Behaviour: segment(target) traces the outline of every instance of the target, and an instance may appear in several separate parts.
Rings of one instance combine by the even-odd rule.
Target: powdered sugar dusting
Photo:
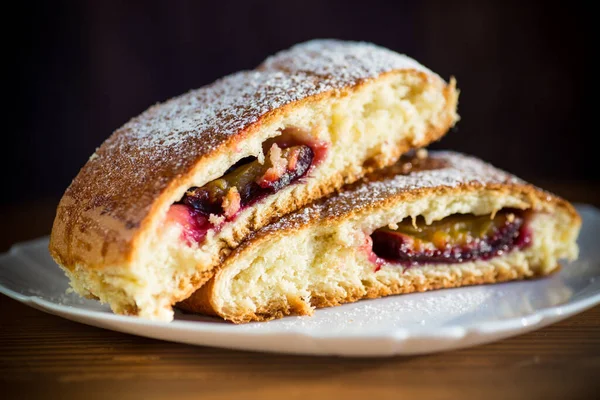
[[[483,186],[494,183],[524,183],[523,181],[476,158],[452,152],[434,152],[429,156],[434,159],[446,161],[447,166],[443,168],[412,172],[407,175],[399,175],[391,179],[371,182],[366,185],[360,185],[354,189],[342,193],[338,196],[340,200],[335,200],[336,204],[342,201],[344,205],[342,212],[348,212],[352,209],[356,210],[364,205],[371,204],[385,200],[390,197],[403,192],[427,188],[442,187],[451,188],[466,184]]]
[[[270,57],[254,71],[246,71],[227,76],[206,87],[193,91],[152,108],[128,123],[118,131],[121,140],[114,145],[132,144],[137,147],[157,150],[179,146],[192,137],[202,137],[206,152],[211,151],[223,141],[223,137],[234,135],[257,121],[263,115],[282,106],[309,96],[354,85],[363,80],[373,78],[385,72],[396,70],[418,70],[434,75],[431,71],[409,57],[369,43],[331,40],[316,40],[300,44]]]
[[[137,147],[153,149],[168,148],[179,146],[184,142],[196,137],[203,136],[203,145],[208,153],[213,150],[222,142],[223,137],[235,134],[259,120],[260,116],[287,104],[324,91],[334,89],[334,85],[303,73],[291,75],[280,71],[245,71],[228,76],[206,87],[198,89],[154,107],[128,123],[120,130],[122,143],[134,142]]]
[[[418,329],[428,325],[443,325],[466,315],[494,313],[489,310],[488,304],[497,304],[504,296],[496,296],[496,292],[474,287],[456,291],[420,293],[409,295],[389,297],[375,300],[346,304],[340,307],[325,308],[317,311],[318,315],[312,316],[289,317],[279,320],[265,322],[251,323],[243,326],[244,331],[261,330],[268,331],[272,329],[299,330],[312,330],[347,333],[352,331],[373,332],[391,327]]]
[[[358,183],[349,189],[325,200],[313,204],[285,217],[263,229],[260,234],[298,227],[307,224],[311,219],[342,218],[346,215],[371,207],[403,193],[429,188],[438,188],[442,187],[453,188],[463,185],[476,186],[485,186],[493,184],[526,184],[526,182],[483,161],[476,158],[453,152],[430,152],[428,157],[444,162],[444,167],[437,169],[420,170],[403,175],[399,175],[389,178]]]
[[[265,70],[280,70],[292,73],[298,73],[302,72],[313,75],[317,75],[332,80],[336,86],[343,86],[355,83],[358,80],[379,75],[384,72],[396,69],[412,69],[422,71],[431,75],[435,74],[414,60],[408,57],[370,43],[360,42],[344,48],[344,51],[340,51],[340,47],[344,43],[336,40],[315,40],[300,44],[267,59],[259,68]]]
[[[130,226],[135,226],[143,219],[157,195],[175,178],[188,172],[198,160],[215,152],[234,136],[239,135],[273,110],[313,95],[342,89],[376,77],[382,73],[394,70],[418,70],[428,74],[432,73],[412,59],[368,43],[318,40],[298,45],[271,57],[255,70],[240,72],[223,78],[209,85],[152,107],[117,130],[97,151],[90,159],[66,193],[78,203],[84,202],[88,208],[100,208],[102,213],[124,221]]]

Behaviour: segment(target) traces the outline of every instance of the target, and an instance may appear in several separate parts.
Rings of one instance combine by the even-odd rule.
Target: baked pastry
[[[76,292],[108,303],[114,312],[164,320],[172,319],[172,304],[184,299],[211,277],[215,266],[250,233],[281,216],[354,181],[368,172],[394,163],[402,153],[438,139],[457,121],[457,93],[453,80],[448,84],[435,74],[408,57],[371,44],[330,40],[319,40],[301,44],[270,57],[254,70],[232,74],[210,85],[152,107],[113,133],[91,157],[66,191],[58,207],[50,244],[51,254],[67,273]]]
[[[575,259],[578,254],[577,238],[581,222],[577,213],[568,202],[474,158],[455,153],[439,152],[424,158],[403,159],[398,164],[353,185],[341,193],[308,206],[254,233],[227,258],[211,280],[180,305],[182,309],[218,316],[237,323],[268,320],[291,314],[310,315],[315,308],[334,306],[367,298],[544,276],[558,270],[558,259]]]

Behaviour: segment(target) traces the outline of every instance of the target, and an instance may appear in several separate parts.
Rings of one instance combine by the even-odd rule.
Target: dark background
[[[597,188],[598,175],[588,119],[591,108],[583,99],[591,85],[590,51],[584,19],[586,12],[578,2],[540,3],[409,1],[302,1],[239,1],[49,2],[38,5],[26,4],[21,11],[5,14],[5,19],[19,26],[5,35],[14,50],[5,52],[14,71],[4,78],[15,98],[10,101],[17,109],[11,113],[0,158],[4,175],[3,204],[45,199],[57,200],[92,152],[115,129],[157,101],[162,101],[241,69],[251,69],[270,54],[298,42],[314,38],[334,38],[370,41],[412,56],[447,79],[455,75],[461,92],[459,110],[462,119],[455,130],[433,148],[450,148],[474,154],[538,184],[580,181]]]

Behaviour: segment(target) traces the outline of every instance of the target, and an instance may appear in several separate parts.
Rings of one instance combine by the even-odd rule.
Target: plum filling
[[[254,157],[245,158],[233,166],[221,177],[201,187],[193,187],[188,190],[182,199],[171,207],[167,219],[174,220],[184,227],[183,237],[189,244],[202,242],[210,229],[219,229],[223,222],[231,220],[243,209],[295,182],[307,174],[316,161],[316,153],[311,146],[302,144],[266,142],[265,160],[262,164]]]
[[[418,217],[414,224],[410,217],[397,224],[377,229],[371,236],[375,255],[387,261],[409,266],[421,264],[440,263],[459,263],[468,261],[485,260],[517,248],[523,248],[529,245],[531,241],[531,236],[527,227],[525,214],[517,210],[502,210],[494,215],[487,215],[477,216],[470,214],[456,214],[426,225],[422,217]]]
[[[310,147],[305,145],[294,146],[283,149],[273,144],[264,163],[261,164],[255,159],[245,164],[236,166],[223,176],[201,187],[190,188],[181,202],[207,216],[211,214],[219,216],[224,215],[228,220],[232,217],[242,208],[251,205],[265,196],[278,191],[305,175],[312,163],[314,156]]]

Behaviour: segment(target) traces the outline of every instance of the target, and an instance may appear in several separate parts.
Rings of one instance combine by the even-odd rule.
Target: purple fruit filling
[[[373,243],[373,251],[376,256],[388,262],[397,263],[406,266],[436,263],[459,263],[478,260],[486,260],[517,248],[527,247],[531,241],[531,234],[527,226],[525,213],[518,210],[503,210],[493,215],[476,216],[469,214],[459,214],[453,215],[427,225],[420,216],[414,223],[410,217],[393,226],[384,227],[376,230],[371,236]]]
[[[286,141],[270,141],[265,144],[265,159],[262,164],[254,157],[249,157],[241,160],[233,166],[221,177],[201,187],[194,187],[188,190],[182,199],[171,207],[168,218],[184,225],[184,238],[189,244],[202,242],[210,229],[218,230],[225,221],[233,220],[238,213],[245,208],[268,196],[277,192],[304,177],[314,165],[321,161],[324,156],[327,146],[318,143],[313,146],[305,144],[299,144],[285,137]],[[183,215],[186,209],[187,217]]]
[[[273,157],[267,159],[263,165],[255,159],[242,165],[238,165],[232,170],[219,179],[213,181],[202,187],[191,188],[180,202],[207,217],[211,214],[218,216],[224,215],[229,219],[242,208],[249,206],[261,199],[282,189],[305,175],[312,163],[314,156],[313,152],[309,146],[302,145],[276,150],[272,148],[268,155]]]

